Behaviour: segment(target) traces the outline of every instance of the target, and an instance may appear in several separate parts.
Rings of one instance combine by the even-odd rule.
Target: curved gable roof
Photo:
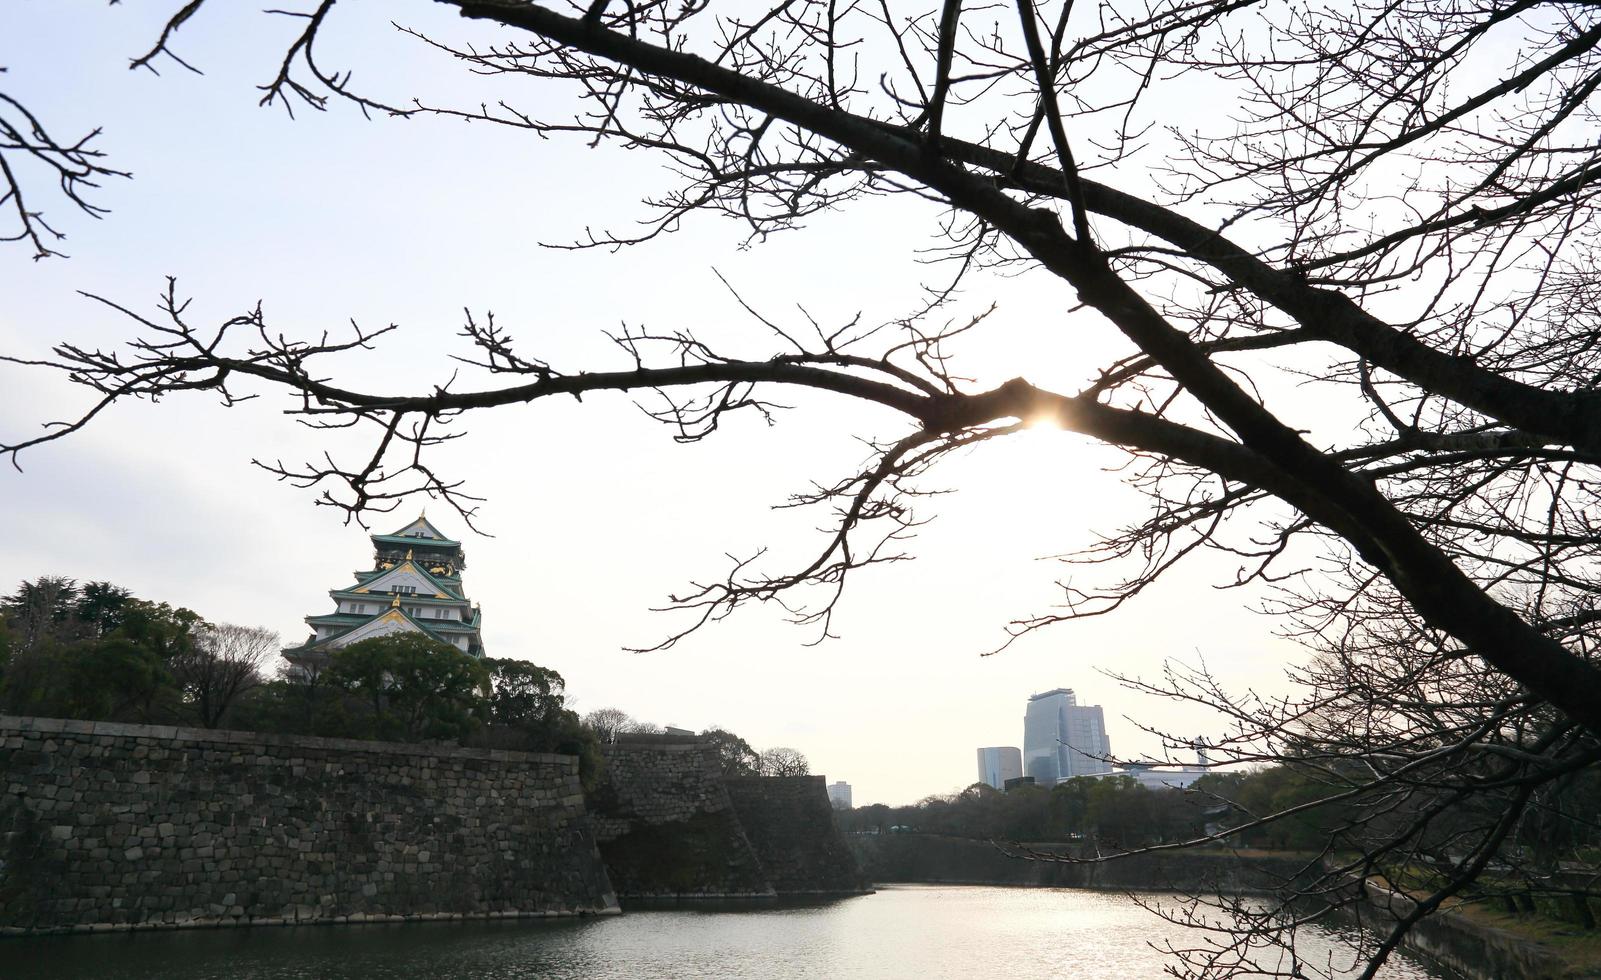
[[[450,587],[428,572],[414,559],[405,559],[391,568],[357,583],[354,587],[338,591],[359,594],[367,594],[392,591],[395,585],[412,585],[419,596],[446,599],[463,599],[458,590]]]
[[[391,607],[383,612],[342,632],[334,634],[312,645],[326,649],[335,649],[366,639],[397,632],[416,631],[441,642],[450,642],[433,630],[413,618],[398,607]]]

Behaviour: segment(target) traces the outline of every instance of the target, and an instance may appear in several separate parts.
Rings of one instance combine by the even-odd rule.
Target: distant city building
[[[1132,778],[1145,789],[1185,789],[1210,771],[1209,760],[1204,739],[1198,738],[1190,744],[1197,756],[1195,765],[1180,765],[1155,760],[1128,764],[1112,771],[1096,774],[1100,776],[1120,776]]]
[[[977,749],[978,781],[1002,790],[1008,780],[1019,778],[1023,775],[1022,762],[1022,754],[1018,748],[1009,746],[983,747]]]
[[[354,572],[355,583],[328,593],[337,605],[334,612],[305,618],[313,632],[303,644],[283,650],[284,656],[303,671],[326,661],[328,652],[365,639],[401,632],[417,632],[451,645],[473,657],[485,656],[481,636],[481,611],[466,598],[460,577],[466,561],[460,542],[446,538],[423,515],[394,534],[374,534],[370,536],[375,551],[372,570]]]
[[[836,809],[852,809],[852,790],[849,783],[842,781],[837,781],[827,786],[827,792],[831,805]]]
[[[1106,733],[1103,709],[1100,705],[1086,706],[1069,705],[1065,709],[1069,770],[1064,776],[1091,775],[1110,771],[1112,766],[1109,760],[1111,753],[1110,740]]]
[[[1107,759],[1111,752],[1101,706],[1078,706],[1073,689],[1059,688],[1030,696],[1025,715],[1023,766],[1025,775],[1032,776],[1038,785],[1048,788],[1063,780],[1077,776],[1110,773],[1112,768]]]
[[[1027,786],[1033,786],[1037,785],[1033,776],[1021,776],[1005,780],[1003,787],[1004,791],[1009,792],[1015,789]]]
[[[1095,774],[1096,778],[1119,777],[1133,778],[1138,784],[1147,789],[1185,789],[1206,772],[1192,767],[1166,768],[1143,764],[1133,764],[1108,772]]]

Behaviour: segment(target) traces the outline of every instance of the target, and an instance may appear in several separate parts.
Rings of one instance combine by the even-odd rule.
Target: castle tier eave
[[[387,607],[381,614],[346,614],[338,613],[307,617],[303,621],[314,628],[320,626],[342,626],[348,628],[326,639],[330,640],[354,628],[380,617],[390,611]],[[455,634],[479,632],[478,627],[473,621],[436,620],[411,616],[402,612],[411,621],[425,626],[433,632]]]
[[[371,601],[377,598],[389,600],[398,595],[404,602],[425,605],[452,606],[457,607],[469,605],[470,601],[466,597],[447,593],[446,597],[429,596],[418,593],[360,592],[350,589],[330,590],[329,596],[335,600]]]
[[[380,619],[392,613],[398,614],[413,626],[426,635],[441,642],[448,642],[430,624],[411,616],[398,608],[387,608],[378,614],[362,617],[347,628],[320,640],[316,640],[306,645],[306,649],[327,649],[329,645],[372,621]]]
[[[364,584],[387,573],[388,569],[364,569],[352,571],[352,577],[360,584]],[[461,578],[460,574],[452,575],[439,575],[429,572],[430,577],[440,583],[451,587],[459,591],[461,584]]]
[[[376,545],[385,545],[401,547],[412,547],[451,550],[460,550],[461,542],[449,539],[440,538],[436,539],[402,536],[376,534],[370,536],[372,542]]]
[[[305,617],[303,621],[312,627],[327,625],[357,625],[375,618],[375,614],[356,614],[335,613]]]
[[[379,575],[357,583],[355,587],[331,591],[330,595],[337,593],[346,593],[358,597],[368,597],[392,594],[385,592],[376,592],[369,589],[369,584],[382,576],[392,574],[409,566],[411,570],[433,587],[436,593],[442,593],[444,598],[465,601],[465,596],[461,595],[459,584],[453,587],[439,577],[432,574],[415,559],[406,559],[393,567],[380,570]],[[426,596],[420,593],[398,593],[409,598],[413,597],[438,600],[441,596]]]

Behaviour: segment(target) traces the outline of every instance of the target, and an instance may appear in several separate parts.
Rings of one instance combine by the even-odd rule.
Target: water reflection
[[[639,911],[607,919],[252,929],[41,938],[0,942],[0,977],[33,980],[156,980],[535,980],[629,980],[700,977],[782,980],[813,978],[967,980],[993,976],[1033,980],[1066,976],[1112,980],[1161,976],[1164,959],[1151,944],[1194,945],[1198,936],[1149,914],[1123,894],[1080,890],[896,885],[866,896],[822,904],[731,910],[726,907]],[[1311,930],[1297,948],[1318,961],[1332,945],[1326,932]],[[1404,961],[1380,974],[1388,980],[1416,980],[1436,976]]]

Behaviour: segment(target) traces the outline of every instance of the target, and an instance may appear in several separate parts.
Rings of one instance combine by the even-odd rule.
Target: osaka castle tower
[[[337,608],[330,614],[308,616],[305,621],[314,631],[303,644],[283,651],[285,658],[304,669],[326,661],[327,652],[365,639],[400,632],[418,632],[450,644],[473,657],[485,656],[481,636],[481,611],[467,600],[460,579],[466,561],[460,542],[446,538],[422,515],[393,534],[371,534],[375,553],[373,570],[354,572],[355,583],[329,593]]]

